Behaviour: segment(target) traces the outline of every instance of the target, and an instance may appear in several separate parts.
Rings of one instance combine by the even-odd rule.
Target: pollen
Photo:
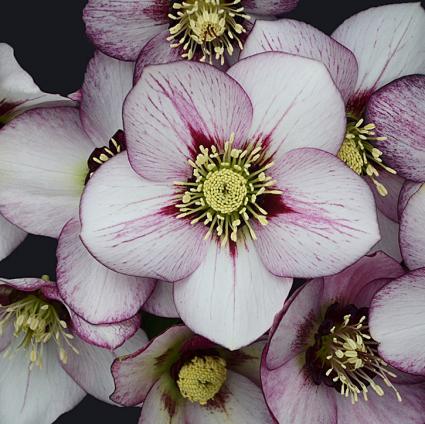
[[[196,402],[201,405],[205,405],[209,401],[214,398],[221,389],[227,378],[227,371],[225,359],[214,356],[206,356],[200,357],[196,356],[189,362],[182,366],[179,372],[177,383],[179,389],[182,396],[192,402]]]
[[[251,18],[246,14],[240,0],[187,0],[182,2],[172,1],[171,12],[168,16],[170,20],[169,36],[167,40],[171,42],[171,48],[182,47],[183,51],[182,57],[191,60],[197,51],[201,52],[202,56],[200,60],[203,62],[207,61],[212,64],[214,58],[224,65],[224,56],[225,52],[232,56],[234,49],[234,44],[238,45],[241,50],[243,46],[241,35],[246,32],[242,22]]]
[[[23,349],[27,350],[31,370],[34,365],[43,368],[43,353],[45,345],[52,341],[56,344],[60,360],[65,364],[67,361],[67,352],[65,346],[78,354],[77,350],[71,343],[73,336],[68,331],[67,323],[60,317],[55,305],[51,304],[46,300],[34,294],[28,294],[20,300],[6,306],[0,306],[0,335],[2,334],[6,326],[13,322],[14,330],[13,335],[20,340],[16,350]],[[12,357],[15,352],[8,348],[3,355],[5,357]]]
[[[184,182],[174,182],[178,186],[185,187],[186,191],[177,196],[180,201],[176,206],[179,210],[178,218],[190,217],[192,225],[201,222],[209,228],[205,236],[207,240],[214,232],[221,240],[221,245],[225,246],[229,241],[237,242],[239,234],[245,234],[255,240],[256,236],[251,220],[255,220],[262,225],[267,225],[267,212],[260,204],[261,196],[271,194],[282,194],[280,190],[273,189],[276,181],[265,173],[274,165],[265,158],[261,145],[257,144],[250,144],[245,150],[233,148],[234,134],[224,144],[224,149],[220,150],[215,144],[209,148],[201,147],[195,161],[189,160],[189,164],[193,169],[193,175],[190,181]]]
[[[387,137],[376,137],[375,129],[375,125],[371,123],[364,125],[364,119],[356,120],[349,116],[345,138],[338,153],[338,157],[355,172],[359,175],[366,176],[373,182],[378,192],[382,196],[386,196],[388,192],[384,185],[378,181],[379,173],[379,167],[392,174],[396,174],[395,170],[385,165],[382,158],[382,152],[374,146],[374,141],[385,141]]]

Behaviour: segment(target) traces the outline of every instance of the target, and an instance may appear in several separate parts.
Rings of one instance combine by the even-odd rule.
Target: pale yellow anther
[[[204,405],[218,394],[227,378],[227,373],[226,362],[223,358],[215,356],[206,356],[200,357],[196,356],[189,362],[182,366],[178,374],[177,385],[182,396],[190,401]]]

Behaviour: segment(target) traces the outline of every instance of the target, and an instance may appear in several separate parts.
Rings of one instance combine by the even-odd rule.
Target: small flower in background
[[[89,63],[81,93],[81,101],[79,108],[61,107],[49,107],[30,111],[16,118],[0,131],[0,211],[12,222],[30,233],[59,238],[57,254],[57,284],[62,297],[75,312],[94,324],[120,322],[135,316],[154,289],[155,283],[152,279],[132,277],[116,273],[103,266],[92,257],[79,239],[80,225],[78,217],[80,197],[86,183],[97,169],[111,158],[125,150],[125,138],[122,131],[122,106],[125,98],[132,86],[134,64],[117,61],[98,52]]]
[[[84,397],[87,392],[107,403],[114,387],[110,367],[116,355],[124,355],[142,347],[147,342],[146,335],[139,329],[140,319],[135,317],[130,321],[118,324],[94,326],[85,321],[70,310],[60,297],[56,284],[50,281],[46,275],[43,279],[27,278],[10,280],[0,279],[0,366],[2,370],[0,385],[0,421],[7,423],[27,423],[50,424],[60,415],[75,406]]]
[[[425,267],[411,272],[387,284],[375,295],[371,305],[370,316],[370,328],[372,336],[379,344],[379,353],[388,363],[397,368],[409,373],[425,376],[425,307]]]
[[[280,309],[292,283],[291,276],[306,277],[337,272],[368,251],[378,238],[374,201],[365,183],[332,154],[337,152],[346,127],[343,103],[324,66],[316,61],[279,53],[266,53],[242,61],[232,67],[227,74],[205,64],[183,61],[171,64],[146,67],[124,105],[124,125],[131,168],[124,155],[112,159],[95,173],[87,185],[81,203],[82,239],[97,259],[113,269],[131,275],[141,275],[174,282],[174,298],[179,316],[193,331],[230,349],[236,349],[255,340],[270,328],[274,316]]]
[[[260,341],[234,352],[229,351],[200,336],[193,334],[186,326],[174,326],[151,341],[147,346],[132,354],[116,359],[112,367],[115,384],[115,391],[111,397],[113,401],[126,406],[135,406],[143,403],[139,424],[164,424],[169,423],[182,424],[187,422],[196,423],[268,424],[273,422],[265,404],[260,386],[259,371],[261,352],[266,342]]]
[[[196,0],[180,1],[158,0],[132,0],[124,2],[115,0],[90,0],[84,10],[84,19],[88,36],[97,48],[109,55],[118,59],[136,61],[143,47],[151,41],[148,53],[158,58],[163,57],[170,60],[181,58],[190,60],[194,58],[211,63],[224,64],[225,56],[237,55],[252,25],[255,15],[272,16],[288,12],[296,7],[298,0]],[[151,63],[165,63],[156,61]]]
[[[27,110],[40,106],[69,105],[73,105],[73,102],[58,95],[42,93],[33,80],[19,65],[14,56],[13,50],[8,44],[0,43],[0,128],[17,116]],[[6,257],[22,242],[26,235],[24,231],[14,225],[0,215],[0,261]]]
[[[422,423],[425,412],[425,379],[407,374],[390,366],[380,354],[380,348],[369,328],[371,302],[374,294],[390,280],[403,275],[403,269],[396,261],[381,252],[365,257],[339,274],[310,281],[295,293],[276,320],[262,360],[262,384],[268,406],[280,424],[317,423],[331,423],[336,422],[358,424],[368,423],[411,424]]]

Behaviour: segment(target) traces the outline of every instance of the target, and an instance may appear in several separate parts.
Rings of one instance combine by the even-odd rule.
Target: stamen
[[[199,50],[203,56],[199,59],[203,62],[207,61],[212,65],[213,59],[218,60],[223,66],[225,52],[232,55],[236,43],[241,50],[243,46],[241,35],[247,31],[242,25],[245,20],[252,19],[245,12],[240,0],[187,0],[182,2],[172,1],[171,11],[168,16],[170,20],[169,36],[167,40],[172,42],[171,47],[175,48],[181,46],[184,52],[181,57],[191,60]]]
[[[348,165],[357,174],[369,177],[374,184],[378,192],[382,196],[386,196],[388,192],[384,185],[375,178],[380,176],[377,166],[382,168],[391,174],[396,174],[395,170],[385,165],[382,158],[382,152],[374,146],[374,141],[385,141],[387,137],[376,137],[375,129],[375,125],[371,123],[364,125],[364,119],[356,120],[351,116],[348,116],[348,120],[346,133],[344,141],[338,153],[338,157]]]
[[[264,173],[274,164],[265,160],[261,145],[252,144],[243,150],[233,148],[234,134],[232,134],[229,140],[224,143],[224,149],[221,153],[216,145],[206,148],[200,145],[200,151],[195,161],[189,160],[188,162],[193,169],[193,179],[188,182],[174,182],[178,187],[186,187],[186,191],[177,196],[179,201],[176,206],[179,210],[178,218],[190,217],[193,225],[203,220],[204,225],[209,227],[204,239],[209,239],[215,228],[217,236],[221,239],[222,247],[230,240],[237,243],[239,233],[243,233],[255,240],[256,234],[250,222],[252,218],[257,220],[261,225],[267,225],[267,212],[258,202],[262,195],[267,194],[281,195],[281,190],[269,190],[276,182]]]

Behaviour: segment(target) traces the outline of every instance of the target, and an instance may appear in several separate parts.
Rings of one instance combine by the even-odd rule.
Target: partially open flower
[[[110,56],[125,60],[136,60],[143,47],[151,40],[155,40],[148,54],[157,55],[156,50],[169,57],[179,57],[190,60],[194,58],[210,63],[224,64],[226,55],[230,56],[242,49],[246,35],[252,26],[254,15],[271,16],[288,12],[297,6],[298,0],[185,0],[133,0],[125,2],[114,0],[90,0],[84,11],[84,18],[88,35],[99,49]]]
[[[116,354],[126,354],[143,346],[146,341],[145,335],[140,331],[135,335],[140,323],[138,318],[118,324],[93,326],[71,311],[60,297],[56,284],[50,281],[46,275],[42,279],[30,278],[10,280],[0,279],[0,363],[2,370],[2,380],[0,384],[0,418],[2,422],[9,423],[15,422],[49,424],[61,414],[75,406],[84,396],[86,391],[104,401],[109,401],[109,396],[113,390],[113,383],[110,373],[110,366]],[[124,346],[120,347],[129,337],[133,337]]]
[[[339,147],[345,128],[343,103],[324,66],[318,62],[280,53],[264,53],[237,63],[226,74],[209,65],[182,61],[171,64],[146,67],[124,105],[124,122],[130,166],[124,154],[112,159],[95,173],[86,186],[81,205],[82,239],[96,257],[112,269],[132,275],[142,275],[174,282],[174,297],[177,309],[184,322],[196,332],[230,349],[236,349],[258,338],[270,327],[274,315],[281,307],[291,285],[293,276],[308,277],[336,272],[365,253],[378,239],[374,202],[366,184],[333,155]]]
[[[134,64],[120,62],[97,52],[89,64],[82,89],[81,103],[79,109],[72,107],[53,107],[31,110],[16,118],[0,131],[0,210],[8,220],[31,233],[59,238],[57,277],[61,295],[72,309],[87,320],[95,324],[117,322],[129,319],[135,315],[154,289],[155,282],[151,279],[131,277],[113,272],[99,263],[89,254],[79,238],[80,224],[78,219],[80,198],[85,184],[98,169],[111,158],[125,150],[125,138],[122,128],[122,107],[125,98],[132,87]]]
[[[261,353],[265,342],[260,341],[234,352],[229,351],[191,332],[186,326],[174,326],[154,339],[144,348],[127,356],[117,358],[112,367],[116,389],[110,399],[125,406],[135,406],[143,403],[139,424],[164,424],[172,422],[176,424],[193,423],[269,424],[273,422],[265,404],[259,384],[259,369]]]
[[[425,379],[407,374],[390,366],[380,354],[380,348],[369,327],[371,302],[375,293],[389,281],[402,275],[404,270],[397,262],[382,253],[363,258],[339,274],[311,281],[297,291],[287,303],[283,311],[277,318],[262,360],[262,384],[268,406],[280,424],[323,423],[335,422],[361,424],[366,422],[395,424],[400,423],[418,424],[422,422],[425,412]]]
[[[8,44],[0,43],[0,128],[25,111],[40,106],[44,106],[73,105],[73,102],[58,95],[48,94],[42,92],[37,86],[32,79],[19,65],[14,56],[13,50]],[[0,261],[7,256],[22,242],[26,235],[24,231],[14,225],[0,215]]]

